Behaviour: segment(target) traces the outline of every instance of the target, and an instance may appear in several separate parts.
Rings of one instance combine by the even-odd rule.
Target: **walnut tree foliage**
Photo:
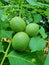
[[[0,65],[48,65],[49,64],[49,44],[48,46],[49,42],[49,0],[0,0]],[[15,33],[10,27],[9,22],[13,17],[16,17],[14,16],[19,16],[27,23],[25,24],[33,23],[37,23],[38,24],[40,29],[39,32],[38,36],[30,38],[29,47],[31,48],[24,50],[26,51],[21,52],[17,51],[14,50],[11,44],[11,40],[13,37]],[[46,46],[47,49],[46,50],[44,49]],[[48,53],[48,54],[46,53],[47,51]]]

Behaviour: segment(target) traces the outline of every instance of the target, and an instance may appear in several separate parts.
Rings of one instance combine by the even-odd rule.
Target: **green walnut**
[[[31,37],[36,36],[39,32],[39,25],[35,23],[31,23],[27,25],[26,28],[25,32]]]
[[[10,22],[10,26],[13,31],[18,32],[24,31],[25,27],[26,27],[26,23],[25,22],[22,18],[18,17],[15,17],[11,19]]]
[[[29,43],[29,39],[30,39],[28,35],[24,32],[19,32],[15,34],[12,40],[12,46],[15,50],[22,51],[23,51],[28,47]]]

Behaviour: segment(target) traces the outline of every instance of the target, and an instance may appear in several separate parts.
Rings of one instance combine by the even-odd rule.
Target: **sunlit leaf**
[[[9,2],[9,0],[4,0],[5,2]]]
[[[45,38],[47,37],[47,33],[46,35],[45,30],[42,26],[39,31],[42,37]]]
[[[2,15],[1,20],[4,21],[8,19],[8,16],[6,15]]]
[[[36,1],[38,0],[25,0],[31,5],[36,5]]]
[[[35,23],[39,23],[42,19],[42,16],[39,14],[35,14],[34,17],[34,21]]]
[[[45,47],[46,43],[46,41],[39,37],[32,37],[29,43],[29,46],[31,50],[31,52],[39,51],[43,49]]]

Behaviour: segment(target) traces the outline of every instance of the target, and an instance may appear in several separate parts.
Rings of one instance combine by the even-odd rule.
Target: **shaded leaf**
[[[45,0],[47,4],[48,2],[49,4],[49,0]]]
[[[49,63],[49,54],[48,54],[45,61],[44,65],[48,65]]]
[[[9,53],[8,57],[10,64],[11,65],[35,65],[32,61],[28,60],[32,57],[28,54],[27,56],[27,53],[23,52],[25,53],[23,53],[12,51],[13,52]],[[27,60],[27,58],[28,58],[28,59]],[[31,58],[31,60],[32,60],[32,59]]]
[[[0,10],[0,20],[3,14],[3,10]]]
[[[1,42],[0,43],[0,52],[4,52],[3,46]]]
[[[5,21],[0,21],[0,29],[7,29],[9,26],[9,22]]]
[[[0,38],[12,38],[13,31],[1,30],[0,31]]]
[[[4,10],[0,10],[0,18],[3,22],[4,21],[8,19],[8,16],[4,14]]]
[[[2,3],[0,1],[0,6],[2,6]]]

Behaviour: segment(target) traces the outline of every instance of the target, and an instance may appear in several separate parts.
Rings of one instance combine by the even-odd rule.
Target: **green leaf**
[[[3,46],[1,42],[0,43],[0,52],[4,52]]]
[[[13,51],[9,53],[8,57],[10,64],[11,65],[36,65],[30,60],[32,60],[32,56],[30,55],[26,52],[24,52],[22,53]]]
[[[31,39],[29,43],[29,46],[31,50],[31,52],[39,51],[43,49],[45,47],[46,43],[46,41],[39,37],[35,37],[31,38]]]
[[[5,21],[0,21],[0,29],[7,29],[9,26],[9,22]]]
[[[44,13],[47,17],[48,21],[49,19],[49,8],[47,8],[45,12],[44,10]]]
[[[48,54],[45,61],[44,65],[49,65],[49,54]]]
[[[12,38],[13,31],[1,30],[0,31],[0,38]]]
[[[4,21],[9,18],[8,17],[7,15],[6,15],[2,15],[1,20]]]
[[[38,0],[26,0],[30,5],[34,5],[35,4],[36,6],[36,1]]]
[[[2,6],[2,2],[0,2],[0,8]]]
[[[47,37],[47,33],[46,35],[45,30],[42,26],[39,31],[42,37],[45,38]]]
[[[3,14],[3,10],[0,10],[0,20]]]
[[[3,22],[4,21],[8,19],[8,15],[5,15],[4,10],[0,10],[0,18]]]
[[[5,2],[9,2],[9,0],[4,0]]]
[[[49,4],[49,0],[45,0],[47,4],[48,2]]]
[[[44,4],[40,2],[37,2],[37,0],[26,0],[30,5],[34,6],[38,6],[43,7],[44,6],[49,7],[49,5],[48,4]]]
[[[35,14],[34,17],[34,21],[35,23],[39,23],[42,19],[42,16],[39,14]]]

